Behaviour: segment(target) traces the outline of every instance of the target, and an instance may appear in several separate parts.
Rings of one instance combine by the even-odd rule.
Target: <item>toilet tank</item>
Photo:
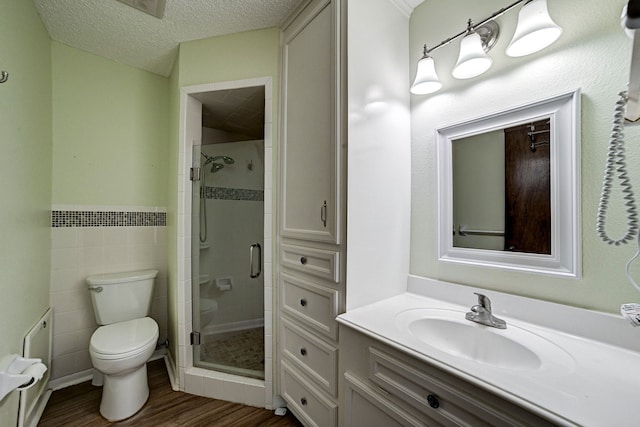
[[[86,278],[93,305],[96,320],[99,325],[105,325],[145,317],[149,314],[153,292],[154,280],[158,274],[157,270],[136,271],[93,275]]]

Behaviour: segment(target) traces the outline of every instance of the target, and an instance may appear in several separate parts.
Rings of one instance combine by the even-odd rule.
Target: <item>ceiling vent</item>
[[[162,19],[164,15],[165,6],[166,0],[117,0],[120,2],[130,6],[143,12],[158,18]]]

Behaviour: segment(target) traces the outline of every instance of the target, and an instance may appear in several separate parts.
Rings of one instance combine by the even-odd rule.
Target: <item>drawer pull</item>
[[[437,396],[431,394],[427,396],[427,401],[430,406],[435,409],[439,407],[439,401],[437,397]]]
[[[303,308],[304,307],[307,305],[307,300],[303,298],[303,299],[300,300],[300,304]]]
[[[304,397],[303,396],[300,400],[300,403],[304,406],[308,405],[307,404],[307,399]]]
[[[304,256],[303,255],[300,259],[300,263],[303,265],[306,265],[307,263],[307,258]]]
[[[300,350],[300,354],[303,356],[306,356],[307,355],[307,351],[306,348],[301,348]]]
[[[325,200],[321,208],[321,212],[320,216],[324,227],[326,228],[327,224],[327,201]]]

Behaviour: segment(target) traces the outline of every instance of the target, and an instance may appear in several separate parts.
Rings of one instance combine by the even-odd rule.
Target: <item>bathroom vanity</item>
[[[344,381],[342,415],[345,426],[427,426],[450,425],[489,426],[550,426],[554,424],[480,387],[471,384],[459,377],[398,349],[366,334],[344,325],[340,329],[341,338],[345,344],[341,354],[341,365],[344,370],[343,377]]]
[[[637,331],[620,317],[496,292],[481,291],[491,297],[494,313],[506,321],[507,328],[503,330],[465,320],[465,314],[475,303],[478,289],[411,276],[407,293],[347,312],[339,316],[341,344],[339,361],[341,382],[340,419],[343,426],[422,426],[426,425],[523,426],[565,425],[598,426],[631,425],[638,414],[635,391],[640,374],[640,351]]]

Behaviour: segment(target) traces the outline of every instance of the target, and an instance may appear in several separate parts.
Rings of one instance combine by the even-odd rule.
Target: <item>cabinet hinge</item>
[[[200,181],[201,179],[201,168],[197,167],[194,167],[190,168],[190,180],[193,181]]]
[[[190,341],[191,345],[201,345],[201,338],[200,333],[196,331],[192,331],[190,334]]]

